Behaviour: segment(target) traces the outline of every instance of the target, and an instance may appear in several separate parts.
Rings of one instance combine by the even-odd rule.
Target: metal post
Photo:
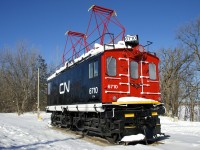
[[[38,69],[38,88],[37,101],[38,99],[37,108],[37,116],[39,120],[40,118],[40,111],[39,102],[40,104],[39,97],[39,78],[40,80],[39,75],[39,67]]]

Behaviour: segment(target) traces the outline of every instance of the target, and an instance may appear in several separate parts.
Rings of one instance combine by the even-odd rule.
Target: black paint
[[[79,104],[83,104],[96,103],[101,102],[101,54],[98,55],[90,58],[81,62],[75,64],[62,72],[54,78],[48,81],[48,85],[50,83],[51,85],[50,92],[48,95],[47,105],[49,106],[56,105]],[[89,64],[96,61],[98,61],[98,76],[91,79],[89,79]],[[65,91],[65,92],[66,93],[62,94],[59,93],[59,89],[60,83],[62,83],[66,82],[67,85],[69,80],[70,82],[70,88],[69,92]],[[89,93],[89,88],[93,88],[95,87],[99,88],[98,89],[98,93],[90,94]],[[63,91],[64,87],[62,86],[61,90]]]

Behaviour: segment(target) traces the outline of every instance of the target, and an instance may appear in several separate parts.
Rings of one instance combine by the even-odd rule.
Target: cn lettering
[[[63,93],[68,92],[69,94],[70,88],[70,81],[68,81],[68,85],[66,82],[60,83],[59,88],[59,93],[61,94],[65,94]]]

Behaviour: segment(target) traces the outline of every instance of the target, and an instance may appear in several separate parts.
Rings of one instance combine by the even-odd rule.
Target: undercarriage
[[[160,120],[158,116],[159,115],[164,113],[164,107],[161,105],[152,106],[154,105],[144,105],[132,106],[112,106],[114,105],[106,107],[104,112],[71,112],[64,110],[63,112],[57,111],[52,112],[51,120],[52,126],[58,126],[68,128],[75,130],[81,131],[85,134],[92,133],[100,136],[106,138],[109,142],[114,143],[120,142],[124,138],[122,137],[141,134],[145,135],[143,141],[145,141],[156,139],[158,134],[161,134],[161,129]]]

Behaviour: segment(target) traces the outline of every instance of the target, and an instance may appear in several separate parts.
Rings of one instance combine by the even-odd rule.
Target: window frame
[[[117,59],[116,58],[112,56],[108,56],[107,58],[106,56],[106,74],[109,76],[113,77],[117,76]],[[108,65],[108,59],[111,58],[112,61],[114,58],[115,62],[114,61],[115,65],[114,63],[115,66],[111,68],[114,68],[113,70],[115,71],[111,73],[112,72],[107,69],[111,69],[107,67],[110,67],[108,66],[110,63],[110,61]],[[112,73],[113,73],[113,74],[112,75]]]
[[[93,76],[94,78],[98,76],[99,72],[99,65],[98,60],[94,62],[93,65]]]
[[[130,77],[133,79],[138,79],[139,77],[139,66],[138,62],[137,62],[133,60],[131,60],[130,64]],[[134,69],[134,73],[137,71],[137,77],[133,77],[132,70],[132,65],[131,64],[133,63],[137,64],[137,70],[135,70]],[[135,75],[136,74],[134,74],[134,75]]]
[[[89,79],[92,79],[94,76],[94,66],[93,62],[91,63],[89,63]]]
[[[92,78],[98,77],[99,73],[99,61],[97,60],[95,61],[94,61],[90,63],[89,63],[88,67],[89,65],[89,79],[94,79]]]
[[[152,62],[151,63],[149,63],[148,67],[149,67],[149,78],[150,80],[157,80],[158,77],[157,77],[157,67],[156,67],[156,64]],[[153,72],[152,72],[153,71]],[[153,74],[152,74],[153,73]]]

